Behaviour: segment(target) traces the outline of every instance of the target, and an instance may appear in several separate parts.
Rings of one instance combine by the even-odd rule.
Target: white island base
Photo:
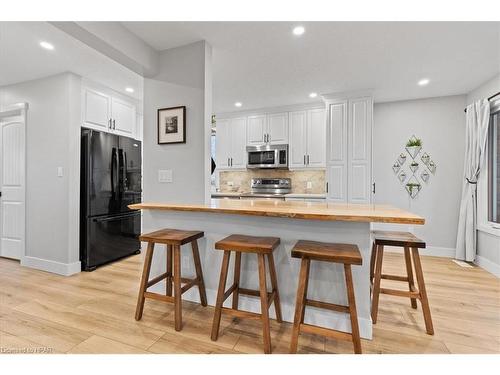
[[[143,220],[144,224],[143,233],[165,228],[204,231],[205,237],[198,240],[200,254],[208,302],[211,307],[215,305],[222,260],[223,251],[214,249],[214,243],[231,234],[239,234],[259,236],[273,236],[281,238],[281,243],[274,253],[282,310],[283,320],[292,323],[293,319],[300,264],[300,259],[291,258],[291,249],[298,240],[310,240],[354,244],[358,246],[363,258],[363,266],[352,266],[357,311],[361,338],[372,339],[372,323],[370,313],[369,267],[371,243],[369,222],[326,221],[278,217],[253,216],[222,213],[212,213],[189,211],[166,211],[144,209]],[[347,305],[347,298],[343,265],[325,262],[312,261],[308,293],[308,298],[339,304]],[[351,332],[350,315],[307,306],[305,316],[305,323],[331,328],[346,332]],[[253,254],[243,254],[241,269],[241,284],[243,288],[258,289],[258,277],[257,256]],[[161,245],[156,244],[150,279],[165,272],[166,262],[166,253]],[[191,277],[195,275],[191,249],[189,244],[181,248],[182,277]],[[257,297],[239,296],[239,309],[254,312],[260,312],[260,301]],[[184,300],[199,302],[198,290],[195,286],[183,295]],[[234,261],[234,253],[232,253],[226,289],[232,284]],[[165,281],[152,286],[149,291],[165,293]],[[274,306],[270,310],[270,317],[275,319]],[[230,307],[231,298],[227,298],[224,306]],[[269,280],[268,276],[268,290],[271,290]]]

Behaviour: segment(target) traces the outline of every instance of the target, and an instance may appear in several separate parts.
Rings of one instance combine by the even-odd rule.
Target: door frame
[[[0,123],[11,118],[15,118],[23,124],[23,133],[24,169],[24,182],[22,190],[22,195],[24,199],[24,223],[21,254],[20,255],[20,259],[21,263],[26,255],[26,220],[27,218],[26,211],[27,204],[26,199],[27,173],[27,152],[26,148],[27,118],[27,112],[29,107],[28,103],[19,103],[4,107],[0,111]],[[2,224],[1,217],[0,218],[0,225]],[[1,226],[0,229],[1,232]]]

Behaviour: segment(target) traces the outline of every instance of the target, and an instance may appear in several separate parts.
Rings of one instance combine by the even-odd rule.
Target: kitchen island
[[[318,202],[251,200],[212,200],[207,204],[145,203],[130,205],[130,209],[140,209],[144,211],[144,232],[165,228],[205,231],[205,237],[199,240],[200,253],[209,304],[213,306],[215,302],[223,252],[214,250],[215,242],[231,234],[281,237],[281,243],[274,253],[282,307],[283,320],[293,322],[294,308],[300,261],[291,258],[290,250],[298,239],[355,244],[360,248],[364,265],[352,268],[361,337],[371,339],[372,325],[370,313],[369,266],[371,245],[370,224],[374,222],[413,225],[423,225],[426,221],[420,216],[386,205],[367,205]],[[312,262],[308,294],[310,298],[346,305],[347,299],[342,265],[322,262]],[[308,306],[304,322],[350,332],[350,321],[347,315]],[[258,289],[257,257],[248,255],[242,257],[241,283],[246,288]],[[153,261],[151,278],[165,272],[165,254],[158,250]],[[260,300],[240,295],[240,309],[256,312],[260,311]],[[182,277],[190,277],[195,273],[189,251],[182,259]],[[184,299],[199,302],[197,290],[192,289],[183,295]],[[158,284],[152,290],[162,293],[165,289],[164,285]],[[232,280],[232,265],[227,279]]]

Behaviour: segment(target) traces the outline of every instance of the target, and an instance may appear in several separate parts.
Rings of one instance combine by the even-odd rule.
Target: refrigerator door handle
[[[100,218],[93,218],[92,221],[95,222],[104,222],[118,220],[132,217],[140,214],[138,213],[140,212],[134,212],[134,213],[122,215],[109,216]]]
[[[118,160],[117,155],[116,148],[112,148],[111,172],[111,192],[114,197],[117,192],[117,185],[118,185],[116,181],[118,176],[117,175]]]

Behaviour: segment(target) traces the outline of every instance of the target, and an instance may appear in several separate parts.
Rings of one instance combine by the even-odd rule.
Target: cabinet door
[[[137,114],[136,117],[136,125],[134,138],[141,141],[143,140],[143,115],[141,114]]]
[[[327,139],[326,143],[327,149],[327,177],[328,189],[327,196],[328,200],[335,202],[347,202],[347,123],[348,117],[347,109],[348,105],[347,101],[339,101],[338,103],[334,103],[329,106],[329,119],[327,129]]]
[[[229,162],[231,147],[231,137],[229,125],[230,125],[230,120],[220,120],[218,119],[216,123],[216,161],[217,169],[221,170],[229,168],[230,162]]]
[[[306,146],[307,142],[306,138],[307,112],[305,111],[289,112],[289,132],[290,136],[289,143],[289,169],[305,168],[306,164]]]
[[[267,125],[268,143],[273,144],[288,144],[288,113],[275,113],[267,116]]]
[[[83,126],[102,131],[109,131],[110,125],[109,123],[110,119],[110,108],[111,104],[110,102],[111,98],[105,94],[92,90],[88,88],[84,88],[83,97]]]
[[[325,109],[315,109],[307,111],[307,166],[314,168],[323,168],[326,164],[326,141],[325,143],[326,135],[326,128]]]
[[[117,134],[131,137],[134,135],[135,131],[136,114],[135,107],[133,104],[120,100],[116,98],[112,98],[112,111],[113,131]]]
[[[247,144],[252,146],[265,144],[264,136],[266,133],[266,115],[258,115],[256,116],[249,116],[247,126]]]
[[[349,115],[348,138],[348,178],[349,182],[348,197],[348,201],[354,203],[371,203],[371,160],[372,138],[372,98],[360,98],[349,100]]]
[[[246,146],[246,130],[247,123],[246,118],[237,118],[235,119],[231,119],[229,127],[230,129],[230,142],[231,152],[229,156],[231,160],[230,159],[231,168],[243,169],[246,168],[247,157]]]

